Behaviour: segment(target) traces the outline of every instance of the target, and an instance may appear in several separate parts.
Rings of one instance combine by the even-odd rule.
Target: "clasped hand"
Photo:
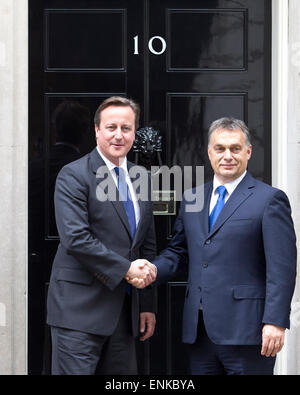
[[[146,259],[138,259],[133,261],[128,271],[125,276],[125,278],[129,283],[137,288],[143,288],[149,285],[156,280],[156,266],[152,264]]]

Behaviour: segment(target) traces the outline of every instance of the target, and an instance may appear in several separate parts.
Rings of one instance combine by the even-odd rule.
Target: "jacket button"
[[[208,245],[211,243],[211,240],[209,239],[205,241],[205,244]]]
[[[208,267],[208,263],[203,263],[203,268],[207,268]]]

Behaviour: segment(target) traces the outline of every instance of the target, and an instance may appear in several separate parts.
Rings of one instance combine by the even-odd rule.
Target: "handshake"
[[[156,278],[156,266],[152,264],[146,259],[137,259],[131,263],[131,265],[128,271],[125,276],[126,281],[132,285],[137,288],[144,288],[154,282]]]

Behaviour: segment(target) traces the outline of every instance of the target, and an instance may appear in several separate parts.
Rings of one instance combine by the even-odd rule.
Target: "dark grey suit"
[[[156,251],[155,234],[151,200],[144,202],[139,200],[140,210],[140,219],[133,241],[130,233],[129,226],[123,203],[118,201],[109,201],[101,202],[97,199],[96,192],[102,179],[95,177],[99,166],[106,166],[96,149],[80,159],[65,166],[60,172],[57,178],[55,193],[55,208],[57,225],[60,238],[60,242],[54,262],[50,282],[47,305],[48,312],[47,321],[50,326],[70,329],[94,335],[105,336],[111,336],[117,327],[125,296],[127,283],[124,279],[132,261],[140,257],[153,261]],[[142,291],[132,288],[131,297],[131,320],[133,337],[138,335],[139,312],[143,311],[154,312],[153,289],[149,287]],[[128,167],[133,166],[128,162]]]

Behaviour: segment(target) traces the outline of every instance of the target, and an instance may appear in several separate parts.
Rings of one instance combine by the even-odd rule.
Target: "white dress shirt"
[[[140,209],[139,205],[134,188],[133,187],[128,171],[127,166],[127,158],[125,157],[122,163],[119,167],[120,167],[124,170],[125,174],[125,179],[129,189],[132,200],[134,207],[136,223],[136,227],[137,227],[140,219]],[[114,164],[102,154],[102,153],[97,145],[97,150],[99,154],[105,163],[108,168],[113,179],[117,187],[117,179],[116,174],[114,168],[117,166]]]
[[[247,171],[245,171],[241,176],[234,180],[228,183],[224,184],[226,189],[225,200],[225,204],[238,185],[246,175]],[[223,185],[214,175],[213,184],[213,189],[211,197],[209,213],[210,215],[212,211],[217,202],[219,195],[217,189],[220,185]]]

